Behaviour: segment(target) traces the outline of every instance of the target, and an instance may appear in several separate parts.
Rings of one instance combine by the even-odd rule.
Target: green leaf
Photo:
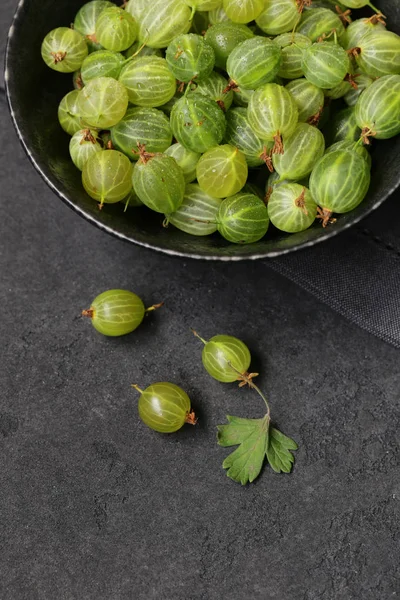
[[[260,473],[268,446],[269,418],[267,415],[261,419],[247,419],[231,416],[226,416],[229,424],[218,426],[218,444],[225,447],[238,445],[240,446],[223,461],[223,468],[227,469],[227,475],[235,481],[244,485],[255,480]]]
[[[286,436],[276,429],[272,427],[270,429],[268,445],[266,447],[266,453],[267,459],[271,467],[275,472],[280,473],[280,472],[289,473],[292,469],[294,461],[294,456],[290,451],[297,450],[298,446],[292,439]]]

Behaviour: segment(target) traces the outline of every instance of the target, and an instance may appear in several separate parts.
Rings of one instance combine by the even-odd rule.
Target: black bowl
[[[80,215],[107,232],[127,241],[170,254],[188,257],[215,260],[231,260],[252,259],[275,256],[316,244],[329,238],[353,225],[380,205],[394,190],[400,182],[398,157],[400,153],[400,137],[375,143],[372,184],[367,197],[359,207],[350,213],[339,217],[336,224],[324,229],[319,224],[302,233],[290,235],[280,233],[271,229],[266,238],[255,244],[241,246],[227,243],[218,234],[205,238],[196,238],[179,231],[171,226],[167,230],[162,228],[162,216],[152,213],[146,209],[130,209],[124,214],[122,204],[107,206],[100,212],[96,203],[86,195],[81,184],[81,175],[70,160],[68,152],[68,137],[60,128],[57,118],[57,107],[63,95],[72,89],[72,77],[51,71],[42,61],[40,51],[43,38],[53,28],[70,24],[79,8],[84,4],[84,0],[20,0],[10,32],[7,46],[5,79],[10,110],[19,137],[29,157],[37,170],[57,195]],[[376,0],[375,3],[387,17],[390,30],[400,32],[400,0]]]

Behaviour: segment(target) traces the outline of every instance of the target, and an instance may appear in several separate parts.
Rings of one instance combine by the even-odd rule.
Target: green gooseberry
[[[243,244],[253,243],[258,241],[264,237],[267,232],[269,225],[269,220],[267,208],[263,200],[253,194],[242,191],[234,196],[230,196],[221,202],[217,218],[218,231],[226,240],[232,243]]]
[[[125,61],[124,56],[119,53],[106,50],[98,50],[88,55],[83,62],[81,69],[81,78],[85,86],[89,81],[98,77],[113,77],[114,79],[118,79],[120,72]]]
[[[97,42],[95,34],[95,28],[97,20],[104,9],[116,6],[112,2],[105,0],[92,0],[92,1],[85,3],[80,9],[76,15],[73,25],[74,30],[78,32],[85,37],[90,52],[98,50],[103,47]]]
[[[72,73],[80,68],[84,60],[88,54],[88,48],[84,37],[78,32],[70,28],[64,27],[59,27],[48,33],[44,39],[41,48],[42,57],[47,66],[58,72],[67,73]]]
[[[191,409],[191,403],[189,398],[185,391],[177,385],[167,382],[159,382],[151,385],[144,390],[135,384],[131,386],[140,393],[138,405],[139,415],[144,424],[155,431],[162,433],[173,433],[182,428],[185,423],[194,425],[197,421],[194,413]]]
[[[182,33],[187,33],[191,26],[191,9],[186,4],[179,0],[144,0],[130,0],[126,7],[126,11],[130,13],[139,25],[138,39],[140,43],[153,48],[166,48],[174,38]]]
[[[73,90],[65,95],[61,101],[58,108],[58,119],[61,126],[65,132],[72,136],[86,126],[82,119],[81,119],[78,108],[78,99],[81,92],[80,90]]]
[[[361,128],[364,142],[368,144],[371,136],[377,139],[388,139],[400,134],[400,75],[387,75],[376,80],[363,91],[354,109],[355,113],[355,119],[357,126]]]
[[[132,60],[127,61],[121,71],[119,78],[120,83],[124,85],[126,89],[131,103],[138,106],[149,107],[160,107],[169,101],[174,95],[176,91],[176,79],[170,71],[166,59],[153,55],[151,56],[139,56]]]
[[[197,164],[201,156],[201,154],[189,150],[179,143],[175,143],[165,150],[164,153],[169,156],[173,157],[181,168],[183,172],[186,183],[192,183],[196,178],[196,170]]]
[[[370,154],[365,146],[357,142],[343,140],[338,142],[337,142],[330,146],[326,149],[325,154],[326,154],[342,149],[346,149],[354,151],[365,159],[370,169],[372,165],[372,159]]]
[[[313,44],[304,50],[302,66],[305,77],[316,86],[322,89],[332,89],[342,82],[350,70],[350,60],[348,55],[344,49],[336,43],[328,42],[321,42]]]
[[[286,33],[293,30],[298,22],[299,18],[298,6],[295,0],[264,0],[264,5],[262,11],[256,19],[256,23],[263,32],[269,35],[275,36]]]
[[[174,105],[171,112],[170,122],[172,131],[175,139],[188,149],[194,152],[202,153],[222,142],[226,127],[226,122],[224,114],[221,108],[210,98],[196,93],[190,92],[178,100]]]
[[[132,107],[127,110],[125,115],[115,126],[111,128],[111,137],[113,145],[116,149],[122,152],[132,160],[137,160],[141,152],[137,150],[141,146],[145,146],[147,152],[152,153],[162,153],[172,144],[172,134],[168,118],[162,111],[155,108]]]
[[[200,94],[210,98],[216,102],[221,109],[225,112],[229,109],[233,101],[233,91],[229,89],[228,81],[220,73],[213,71],[208,77],[200,81],[196,80],[192,86],[192,92]]]
[[[273,153],[282,153],[283,149],[282,142],[282,138],[291,135],[294,131],[298,122],[298,109],[293,97],[287,89],[275,83],[268,83],[254,91],[249,101],[247,112],[248,121],[257,136],[262,140],[274,142]]]
[[[223,0],[223,8],[228,18],[235,23],[245,24],[249,23],[258,17],[264,7],[265,0]]]
[[[288,183],[274,188],[268,200],[268,213],[272,224],[279,230],[289,233],[297,233],[307,229],[314,223],[317,213],[317,207],[308,188],[295,183]]]
[[[344,101],[345,101],[347,105],[351,107],[356,105],[359,98],[362,92],[373,83],[374,80],[368,76],[363,74],[358,74],[356,81],[357,85],[357,89],[351,87],[344,97]]]
[[[207,78],[213,70],[215,62],[215,56],[213,48],[206,42],[203,36],[195,34],[183,34],[176,37],[169,45],[166,51],[166,61],[171,72],[178,81],[187,83],[194,79],[201,80]]]
[[[298,109],[298,118],[299,122],[307,122],[311,124],[318,124],[322,112],[324,107],[324,94],[322,90],[304,78],[293,80],[286,85],[286,89],[289,91],[295,102]]]
[[[345,34],[345,29],[343,24],[337,13],[332,10],[324,8],[312,8],[303,13],[298,27],[297,32],[310,38],[312,42],[316,42],[322,39],[329,37],[334,31],[340,42]]]
[[[137,295],[130,291],[118,289],[114,289],[103,292],[94,299],[89,309],[82,312],[82,316],[90,318],[93,326],[100,333],[109,337],[119,337],[133,332],[142,322],[147,313],[161,307],[162,303],[146,309],[141,299]]]
[[[173,213],[166,216],[165,226],[171,223],[174,227],[191,235],[200,236],[210,235],[217,230],[217,217],[221,200],[213,197],[203,191],[198,184],[188,184],[185,189],[185,193],[183,202],[179,208]]]
[[[197,331],[191,330],[194,334],[204,345],[202,352],[202,363],[209,375],[218,381],[225,383],[231,383],[237,381],[246,383],[246,379],[250,379],[257,375],[248,373],[251,361],[251,354],[246,344],[237,338],[229,335],[216,335],[207,341],[198,335]]]
[[[375,30],[379,30],[383,31],[386,27],[384,19],[380,15],[375,15],[370,18],[357,19],[349,24],[341,41],[343,46],[347,51],[358,46],[358,44],[365,34]]]
[[[302,62],[303,56],[303,49],[311,46],[312,42],[308,37],[298,33],[286,33],[280,35],[273,40],[281,49],[281,64],[278,73],[279,76],[285,79],[294,80],[303,76]]]
[[[221,69],[226,70],[227,59],[236,46],[245,40],[254,36],[253,32],[246,26],[230,22],[222,22],[211,26],[206,32],[205,37],[205,41],[212,46],[215,54],[215,66]]]
[[[318,161],[313,170],[310,179],[310,188],[311,194],[317,204],[321,207],[324,216],[323,225],[327,224],[332,213],[344,214],[357,207],[363,200],[368,190],[370,183],[370,170],[366,160],[353,150],[341,149],[326,154]]]
[[[361,71],[373,78],[379,78],[383,76],[394,74],[400,74],[400,36],[393,32],[384,30],[377,30],[375,29],[362,37],[354,51],[356,62]]]
[[[78,169],[82,171],[87,161],[93,154],[103,151],[103,146],[100,142],[98,132],[87,129],[76,132],[70,141],[69,148],[70,155],[73,162]]]
[[[310,174],[316,162],[324,155],[325,147],[325,140],[323,134],[315,127],[306,123],[299,123],[293,133],[285,139],[283,144],[284,154],[273,154],[272,158],[274,167],[282,179],[288,179],[294,181],[301,180]]]
[[[245,156],[238,148],[228,144],[224,144],[210,149],[203,154],[197,163],[196,172],[199,185],[203,191],[216,198],[225,198],[233,195],[240,191],[246,183],[248,175],[248,167]]]
[[[279,47],[275,42],[260,36],[255,36],[238,44],[228,57],[226,69],[231,81],[230,86],[235,88],[256,89],[265,84],[273,81],[279,70],[281,62],[281,51]]]
[[[138,27],[137,23],[131,14],[125,10],[116,6],[112,6],[103,10],[100,14],[96,22],[95,31],[97,42],[109,51],[119,52],[127,50],[136,40],[138,33]]]
[[[168,214],[176,211],[183,202],[185,187],[185,181],[183,171],[174,158],[165,154],[157,154],[147,153],[144,147],[140,147],[140,157],[133,170],[132,179],[133,188],[139,198],[147,207],[156,212]]]

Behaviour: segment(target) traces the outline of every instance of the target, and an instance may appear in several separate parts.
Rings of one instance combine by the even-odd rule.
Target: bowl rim
[[[241,255],[228,255],[206,254],[180,250],[175,250],[152,243],[147,243],[132,236],[127,235],[97,220],[89,213],[83,209],[58,188],[38,163],[28,143],[19,126],[17,117],[14,108],[15,104],[14,99],[13,78],[10,72],[10,53],[17,22],[21,16],[26,0],[19,0],[8,33],[5,52],[4,71],[5,93],[13,124],[20,142],[24,150],[35,169],[53,192],[68,206],[76,213],[95,226],[112,236],[129,243],[171,256],[210,261],[235,262],[250,260],[256,260],[268,258],[274,258],[285,255],[314,246],[338,235],[361,221],[379,207],[397,188],[400,184],[400,180],[391,189],[372,205],[365,209],[363,213],[356,215],[342,223],[340,221],[336,227],[326,229],[324,234],[314,239],[297,243],[290,247],[277,250],[267,250],[263,252],[249,253]]]

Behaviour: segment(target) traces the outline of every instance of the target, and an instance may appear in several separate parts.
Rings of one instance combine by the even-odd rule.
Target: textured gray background
[[[123,244],[92,227],[59,202],[38,177],[18,145],[3,101],[0,97],[0,200],[0,478],[1,550],[0,559],[0,599],[6,600],[387,600],[400,597],[399,535],[400,475],[398,422],[399,412],[399,351],[349,323],[310,295],[260,262],[228,265],[187,262],[158,255]],[[193,325],[206,337],[224,331],[246,340],[254,355],[254,368],[261,371],[260,383],[270,397],[274,419],[281,429],[300,443],[292,475],[275,475],[267,468],[256,483],[245,489],[226,478],[220,464],[227,452],[215,444],[215,425],[223,422],[227,413],[248,416],[262,415],[262,404],[252,392],[212,381],[202,369],[199,346],[188,330]],[[142,425],[137,416],[136,395],[129,386],[132,381],[145,385],[167,378],[188,390],[200,418],[198,426],[171,436],[159,436]],[[115,340],[103,339],[79,315],[97,293],[113,286],[133,289],[149,303],[165,300],[166,305],[131,336]],[[324,253],[355,244],[352,232],[324,245]],[[3,0],[0,11],[2,40],[15,3]],[[375,244],[383,259],[399,261],[396,252]],[[297,257],[307,262],[312,255],[304,251]]]

